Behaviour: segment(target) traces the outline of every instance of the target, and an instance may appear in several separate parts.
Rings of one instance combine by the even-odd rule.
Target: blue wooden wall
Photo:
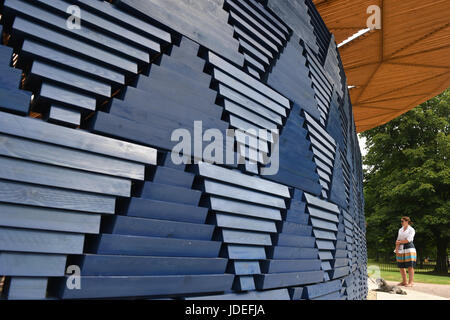
[[[101,1],[97,0],[0,0],[2,31],[0,59],[0,276],[3,280],[2,299],[146,298],[151,299],[365,299],[367,293],[365,229],[361,158],[345,76],[336,45],[311,0],[144,0]],[[200,164],[176,165],[171,161],[171,133],[180,127],[192,131],[197,120],[202,120],[203,130],[216,129],[225,134],[227,129],[279,129],[280,137],[259,137],[256,157],[251,157],[256,143],[236,136],[234,158],[243,160],[242,164],[218,164],[206,157]],[[73,4],[81,8],[81,29],[67,28],[67,8]],[[279,151],[279,171],[273,175],[264,175],[270,170],[262,158],[275,148]],[[69,289],[67,267],[80,266],[81,289]]]

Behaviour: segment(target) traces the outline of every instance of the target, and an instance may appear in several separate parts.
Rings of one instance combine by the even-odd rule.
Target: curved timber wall
[[[2,43],[0,51],[0,267],[2,297],[9,299],[143,298],[210,299],[364,299],[367,293],[365,232],[362,189],[362,166],[345,76],[334,40],[310,0],[120,0],[107,2],[96,0],[5,0],[1,2]],[[199,163],[173,164],[171,153],[180,140],[170,138],[176,128],[194,132],[200,120],[202,133],[209,129],[223,134],[221,142],[231,142],[231,156],[242,161],[220,164],[212,154]],[[271,133],[254,138],[225,135],[227,129],[271,129]],[[77,288],[72,274],[81,271],[81,289]],[[278,158],[275,173],[265,160]],[[198,153],[185,150],[185,160],[192,160]]]

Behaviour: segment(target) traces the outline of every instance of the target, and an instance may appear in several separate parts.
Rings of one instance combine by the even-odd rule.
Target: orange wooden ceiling
[[[374,30],[340,47],[339,50],[347,77],[347,84],[354,87],[350,91],[357,131],[361,132],[386,123],[445,90],[450,84],[450,0],[313,0],[330,31],[335,34],[336,42],[340,43],[358,31],[367,28],[366,21],[369,16],[366,12],[369,5],[378,5],[381,9],[382,25],[380,30]]]

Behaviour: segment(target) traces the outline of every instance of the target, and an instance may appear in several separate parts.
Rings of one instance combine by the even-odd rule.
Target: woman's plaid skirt
[[[399,268],[404,268],[415,267],[416,265],[417,254],[413,242],[410,242],[406,244],[403,244],[403,248],[398,250],[396,254],[396,258],[397,264]]]

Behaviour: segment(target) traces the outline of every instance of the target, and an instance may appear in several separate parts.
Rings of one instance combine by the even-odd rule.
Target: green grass
[[[415,273],[414,278],[414,282],[421,283],[441,284],[450,285],[450,276],[431,274],[433,273]],[[394,281],[401,282],[401,276],[399,271],[396,272],[392,271],[381,271],[381,277],[386,280],[390,281]],[[373,265],[377,265],[377,263],[373,261],[369,260],[368,262],[368,266]],[[409,275],[408,278],[409,280]]]

